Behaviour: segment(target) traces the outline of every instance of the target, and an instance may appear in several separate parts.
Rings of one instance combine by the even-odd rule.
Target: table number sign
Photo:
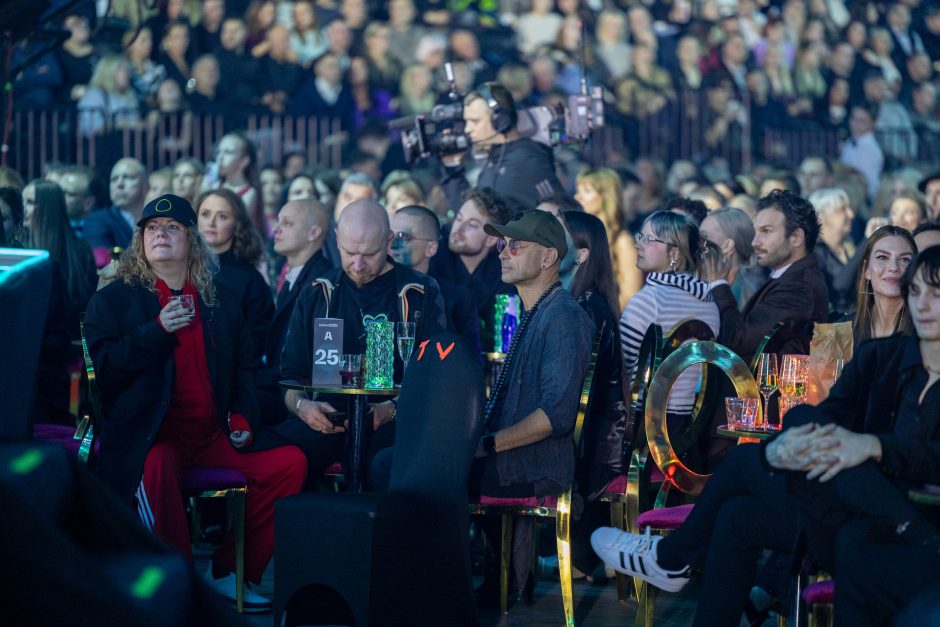
[[[344,323],[342,319],[322,318],[316,318],[314,322],[313,358],[311,381],[313,385],[341,385],[340,360],[343,350],[343,327]]]

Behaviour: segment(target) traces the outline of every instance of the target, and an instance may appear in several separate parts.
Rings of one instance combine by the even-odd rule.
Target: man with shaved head
[[[274,231],[274,249],[276,253],[285,257],[287,269],[282,282],[277,285],[276,308],[265,346],[265,365],[259,373],[257,382],[264,421],[271,424],[281,423],[289,415],[284,406],[279,384],[281,378],[280,359],[291,316],[296,302],[304,287],[319,277],[327,274],[333,266],[325,257],[323,247],[329,226],[329,210],[319,201],[311,199],[289,201],[279,211]]]
[[[92,213],[86,219],[84,225],[84,238],[93,249],[101,247],[110,249],[116,247],[126,248],[130,243],[134,230],[143,210],[147,188],[146,181],[146,171],[142,163],[132,158],[125,158],[118,161],[112,169],[109,183],[112,206]]]
[[[394,261],[389,255],[393,236],[386,210],[374,199],[360,199],[348,204],[340,215],[335,233],[342,264],[302,288],[291,317],[281,358],[281,376],[285,379],[301,380],[309,378],[311,372],[314,324],[315,318],[340,318],[344,320],[343,354],[364,354],[366,350],[364,317],[369,316],[395,323],[407,321],[416,323],[415,346],[446,328],[443,302],[437,287],[428,277]],[[294,390],[284,396],[285,406],[292,416],[277,427],[278,432],[305,451],[308,461],[308,482],[317,478],[328,466],[341,458],[344,448],[343,426],[333,424],[323,413],[335,410],[329,399],[312,401]],[[372,434],[367,459],[394,442],[395,402],[387,401],[374,406]],[[397,353],[395,359],[395,379],[400,382],[403,366]]]

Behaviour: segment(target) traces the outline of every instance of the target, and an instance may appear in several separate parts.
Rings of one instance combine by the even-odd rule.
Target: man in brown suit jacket
[[[719,341],[745,359],[750,360],[763,338],[778,322],[788,319],[823,321],[828,317],[828,294],[824,275],[818,268],[813,250],[817,240],[820,226],[815,209],[808,201],[789,191],[775,190],[758,201],[757,214],[754,220],[755,235],[752,243],[758,264],[771,270],[770,279],[748,302],[743,310],[739,310],[729,284],[733,279],[732,270],[721,272],[714,269],[706,273],[711,289],[711,293],[719,309],[721,320]]]

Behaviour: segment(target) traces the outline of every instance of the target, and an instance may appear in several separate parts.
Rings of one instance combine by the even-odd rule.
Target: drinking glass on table
[[[397,341],[398,351],[405,367],[407,367],[408,362],[412,353],[415,340],[415,322],[399,322],[397,325]]]
[[[783,401],[780,414],[781,422],[786,411],[798,404],[806,396],[806,382],[809,356],[805,355],[788,354],[783,356],[778,384]]]
[[[761,426],[766,427],[769,423],[769,401],[778,388],[778,363],[776,354],[768,353],[762,353],[759,358],[757,384],[758,382],[758,388],[764,400],[764,416]]]
[[[342,385],[349,386],[358,387],[360,382],[360,373],[362,361],[362,355],[356,354],[343,354],[340,359],[340,373],[342,380]]]

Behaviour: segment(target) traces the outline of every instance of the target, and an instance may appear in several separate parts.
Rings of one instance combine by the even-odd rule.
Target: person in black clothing
[[[257,268],[263,257],[263,244],[260,236],[251,221],[240,197],[229,189],[221,188],[204,193],[197,202],[197,224],[199,232],[219,258],[219,269],[216,279],[220,284],[227,285],[237,296],[254,342],[253,355],[259,359],[263,353],[274,312],[272,293],[263,276]]]
[[[295,115],[337,119],[341,121],[342,130],[350,133],[354,132],[355,116],[355,105],[349,85],[344,81],[340,59],[334,52],[326,52],[313,62],[313,74],[300,87],[291,101],[290,112]]]
[[[265,363],[258,375],[258,385],[263,419],[270,424],[280,423],[288,417],[279,385],[280,375],[280,361],[289,324],[295,304],[304,287],[311,284],[319,277],[325,276],[333,267],[323,254],[323,246],[329,223],[329,210],[321,203],[312,199],[289,201],[279,211],[274,232],[274,252],[285,258],[283,278],[276,286],[276,308],[265,348]]]
[[[441,247],[431,261],[429,274],[436,279],[449,280],[465,287],[471,291],[481,322],[481,343],[483,350],[488,352],[493,350],[494,308],[496,294],[507,294],[516,292],[513,287],[503,282],[501,278],[501,265],[495,247],[498,238],[487,235],[482,228],[489,223],[504,224],[513,214],[513,210],[505,200],[490,188],[476,188],[469,190],[453,224],[443,230],[442,235],[447,237],[447,247]]]
[[[936,386],[940,370],[940,247],[922,252],[909,266],[902,281],[902,292],[912,312],[916,336],[899,335],[863,342],[824,402],[815,407],[801,404],[786,414],[784,433],[762,444],[737,446],[707,485],[686,522],[667,538],[650,538],[606,528],[592,536],[593,548],[614,568],[674,591],[683,588],[691,567],[703,565],[705,575],[695,625],[735,624],[743,611],[761,548],[791,552],[803,526],[810,556],[836,578],[836,625],[862,626],[883,624],[937,578],[940,567],[937,551],[940,541],[937,511],[908,502],[907,493],[911,487],[940,481],[940,387]],[[867,547],[884,547],[895,545],[894,559],[872,561]],[[915,546],[925,559],[901,562],[897,559]],[[879,589],[878,595],[864,595],[864,589]]]
[[[216,54],[219,65],[220,74],[224,77],[239,77],[239,80],[230,80],[226,85],[227,90],[226,97],[230,102],[233,110],[246,112],[256,95],[260,98],[260,89],[257,84],[256,78],[259,74],[259,65],[257,59],[245,53],[246,26],[240,18],[228,17],[223,21],[220,39],[221,47]]]
[[[429,208],[418,205],[410,205],[400,208],[390,219],[393,236],[391,254],[395,261],[425,275],[429,272],[430,261],[439,251],[441,227],[437,217]],[[474,305],[472,293],[465,287],[445,278],[440,278],[435,280],[440,289],[445,305],[448,330],[458,333],[468,340],[469,345],[480,353],[480,320]]]
[[[192,46],[196,55],[201,55],[213,53],[221,46],[221,27],[225,14],[225,0],[203,0],[201,4],[201,11],[200,22],[192,28]]]
[[[385,209],[374,200],[359,200],[347,205],[340,217],[336,230],[342,265],[304,287],[292,314],[281,358],[281,375],[286,380],[309,380],[312,361],[314,319],[324,317],[344,319],[343,353],[366,354],[364,316],[384,317],[390,322],[412,321],[416,323],[415,346],[446,328],[443,304],[439,291],[429,278],[393,261],[389,256],[392,234]],[[342,455],[344,427],[333,425],[322,412],[336,411],[328,400],[310,401],[294,390],[285,394],[285,406],[292,416],[276,427],[277,431],[305,451],[308,461],[310,477],[316,478]],[[373,433],[370,438],[368,459],[393,443],[395,408],[393,400],[373,406]],[[396,380],[400,380],[403,364],[396,354],[395,363]]]
[[[485,83],[464,97],[464,113],[465,129],[476,150],[487,151],[487,158],[477,182],[477,187],[490,187],[500,194],[514,200],[526,209],[535,208],[541,198],[564,191],[557,177],[551,148],[527,138],[521,138],[516,130],[518,116],[512,96],[506,88],[497,83]],[[445,173],[442,183],[451,211],[460,206],[462,197],[470,186],[465,177],[462,154],[444,156],[443,162]]]
[[[574,566],[583,573],[590,574],[600,562],[590,548],[590,534],[609,520],[609,506],[596,500],[611,480],[624,473],[623,456],[626,412],[624,401],[624,381],[622,373],[622,350],[618,325],[619,293],[615,280],[605,228],[599,218],[582,211],[568,211],[563,214],[565,224],[574,244],[577,268],[569,290],[590,318],[600,338],[590,412],[582,435],[583,453],[576,462],[575,473],[578,491],[585,503],[581,516],[572,526],[572,558]]]

